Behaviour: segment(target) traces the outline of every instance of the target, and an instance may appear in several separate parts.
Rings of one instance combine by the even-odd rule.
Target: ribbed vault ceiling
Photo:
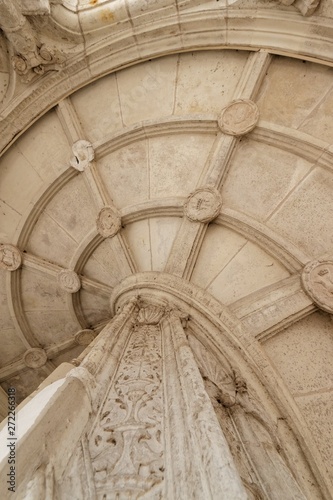
[[[1,239],[17,246],[23,254],[23,269],[11,273],[1,272],[2,288],[3,347],[1,357],[3,386],[15,381],[23,398],[60,362],[74,358],[84,348],[75,342],[75,334],[82,329],[92,329],[96,334],[110,317],[109,298],[113,288],[133,272],[162,271],[184,277],[210,293],[223,303],[235,307],[249,295],[254,302],[263,289],[278,287],[293,277],[306,262],[331,250],[332,238],[321,212],[331,213],[332,171],[322,152],[323,139],[329,140],[331,132],[319,117],[329,109],[330,93],[322,100],[323,89],[332,84],[330,69],[313,64],[239,51],[217,51],[192,53],[165,57],[108,76],[71,95],[29,129],[3,157],[1,191],[5,216]],[[260,119],[254,131],[240,137],[221,132],[217,122],[222,109],[236,98],[254,99],[259,107]],[[221,193],[222,208],[217,218],[209,224],[191,221],[184,213],[184,204],[191,192],[208,184]],[[104,238],[97,231],[96,219],[103,205],[115,207],[121,217],[122,229],[113,237]],[[72,167],[73,146],[79,139],[92,143],[95,158],[83,173]],[[48,361],[44,367],[24,370],[23,354],[33,346],[46,350]],[[77,293],[69,293],[59,285],[59,273],[63,268],[74,271],[80,276],[81,288]],[[304,90],[292,109],[284,103],[289,94],[293,96],[301,82]],[[320,75],[320,85],[313,85]]]
[[[4,389],[13,384],[21,402],[62,362],[74,359],[111,318],[110,295],[125,279],[138,273],[159,272],[181,278],[210,295],[244,327],[248,347],[257,342],[280,371],[299,411],[304,413],[324,460],[333,465],[332,448],[327,448],[319,426],[328,424],[324,418],[312,424],[315,406],[305,397],[317,389],[329,403],[332,375],[331,315],[320,310],[302,288],[301,273],[307,262],[332,254],[333,232],[333,171],[332,126],[333,80],[327,54],[330,41],[323,43],[323,30],[331,11],[326,2],[321,2],[317,33],[310,29],[311,23],[289,6],[276,10],[276,1],[260,3],[263,11],[252,23],[263,21],[266,33],[273,18],[279,19],[278,49],[264,50],[271,45],[272,32],[261,44],[258,24],[254,30],[255,47],[243,44],[240,26],[235,29],[237,40],[226,49],[209,43],[210,30],[195,44],[191,32],[191,45],[168,45],[173,36],[170,30],[158,58],[153,45],[148,51],[142,40],[141,53],[134,57],[128,49],[118,66],[134,65],[108,73],[118,65],[95,72],[98,56],[88,64],[88,74],[83,67],[89,56],[81,57],[82,73],[71,81],[71,73],[57,73],[40,100],[33,94],[20,121],[20,110],[29,96],[18,82],[17,106],[4,98],[3,144],[9,147],[0,159],[0,243],[18,248],[23,263],[16,271],[0,270],[0,307],[1,327],[0,382]],[[209,17],[216,8],[209,3],[206,10],[195,4],[191,12],[179,9],[183,31]],[[298,54],[291,30],[284,27],[285,15],[302,28],[302,51]],[[307,382],[283,351],[295,359],[301,355],[308,359],[311,374]],[[234,121],[224,112],[234,100],[247,104]],[[255,111],[251,126],[239,132],[249,100]],[[104,27],[91,25],[84,35],[89,48],[89,32],[103,39]],[[53,9],[53,20],[60,24],[62,9],[72,10],[71,3]],[[288,50],[283,28],[294,42]],[[28,129],[10,145],[9,140],[24,129]],[[73,29],[71,43],[77,42],[80,35]],[[307,32],[311,33],[308,51],[304,49]],[[317,56],[322,43],[322,61],[312,62]],[[208,217],[196,217],[208,205]],[[234,10],[228,14],[231,20],[241,15]],[[8,79],[3,71],[3,84],[7,89]],[[211,200],[215,203],[216,213],[211,214]],[[273,54],[278,51],[298,58]],[[71,72],[77,63],[73,54]],[[99,54],[95,44],[90,53]],[[101,213],[107,214],[101,223]]]

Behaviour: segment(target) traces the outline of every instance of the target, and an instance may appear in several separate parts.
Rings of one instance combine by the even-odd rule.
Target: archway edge
[[[126,278],[113,289],[110,299],[110,304],[112,315],[121,308],[133,297],[139,297],[144,300],[148,300],[157,305],[174,306],[189,315],[194,322],[196,326],[204,330],[201,340],[206,338],[206,345],[214,348],[215,353],[219,351],[229,361],[230,365],[240,369],[244,375],[249,374],[250,382],[260,392],[268,404],[273,404],[280,414],[288,423],[298,441],[312,471],[319,483],[326,498],[331,498],[331,483],[326,468],[304,418],[285,384],[267,359],[259,343],[234,315],[230,312],[229,308],[218,301],[206,291],[183,279],[166,273],[150,271],[132,275]]]
[[[123,31],[120,38],[112,33],[101,40],[93,35],[93,41],[79,53],[68,58],[63,69],[57,73],[52,72],[44,75],[38,80],[34,81],[18,95],[11,99],[2,111],[0,117],[0,151],[4,151],[32,124],[60,101],[79,89],[108,74],[145,61],[177,53],[185,52],[223,49],[254,51],[262,50],[273,54],[306,60],[326,65],[333,66],[332,49],[333,41],[332,26],[325,20],[314,17],[316,28],[314,33],[312,19],[304,18],[297,13],[262,10],[251,10],[229,11],[227,18],[219,16],[216,24],[216,10],[198,12],[194,13],[183,12],[178,16],[159,19],[158,28],[152,27],[151,23],[142,24],[134,42],[132,29]],[[274,33],[270,33],[274,23]]]

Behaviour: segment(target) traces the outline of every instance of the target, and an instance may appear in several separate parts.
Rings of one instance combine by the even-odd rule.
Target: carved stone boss
[[[119,214],[117,210],[110,206],[104,206],[100,211],[97,218],[96,222],[98,231],[101,236],[105,238],[115,236],[121,228],[121,219]]]
[[[57,279],[59,287],[65,291],[69,292],[70,293],[74,293],[78,291],[81,287],[81,282],[79,276],[74,271],[65,269],[58,273]]]
[[[19,249],[12,245],[8,244],[0,244],[0,269],[11,271],[15,271],[21,266],[22,262],[22,257]]]
[[[326,259],[321,259],[309,262],[305,267],[302,274],[302,283],[305,290],[318,307],[332,314],[333,314],[333,259]]]
[[[70,161],[71,166],[77,170],[82,172],[88,167],[90,163],[94,158],[94,151],[92,145],[89,141],[83,140],[78,140],[73,144],[72,148],[73,156]]]
[[[47,355],[45,351],[43,349],[39,348],[31,348],[25,352],[23,359],[27,367],[36,369],[41,367],[44,366],[47,361]]]
[[[83,329],[85,330],[81,330],[75,334],[75,341],[78,345],[85,346],[89,345],[94,339],[95,338],[95,334],[93,330],[87,329]]]
[[[257,123],[259,118],[259,111],[257,106],[253,101],[246,99],[237,99],[228,104],[222,111],[218,123],[222,132],[229,135],[240,136],[248,133],[253,130]]]
[[[185,214],[191,221],[198,222],[208,223],[215,219],[219,215],[221,208],[222,204],[222,200],[219,191],[213,188],[209,187],[204,187],[197,190],[190,194],[184,206],[184,210]]]

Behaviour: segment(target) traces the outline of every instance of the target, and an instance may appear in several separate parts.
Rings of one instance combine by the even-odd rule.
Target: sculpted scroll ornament
[[[94,159],[94,151],[92,146],[90,142],[85,140],[79,140],[73,144],[72,148],[73,156],[70,161],[71,166],[77,170],[82,172],[88,167],[90,162]]]
[[[304,288],[307,293],[317,305],[319,307],[325,311],[333,314],[333,259],[323,259],[325,258],[309,262],[305,267],[302,274],[302,283]]]
[[[27,367],[36,369],[41,367],[44,366],[47,361],[47,355],[45,351],[43,349],[39,348],[32,348],[28,350],[27,350],[23,358],[25,363]]]
[[[60,65],[64,62],[64,56],[56,49],[52,49],[41,43],[36,30],[27,18],[22,14],[20,2],[9,0],[2,0],[0,3],[0,27],[13,47],[14,55],[12,59],[13,68],[20,75],[23,82],[28,83],[37,75],[41,75],[50,70],[55,71],[60,69]],[[31,13],[28,8],[27,13]]]
[[[240,99],[230,102],[222,111],[218,123],[222,132],[229,135],[240,136],[248,133],[253,130],[257,123],[259,118],[259,111],[257,106],[253,101],[244,99]]]
[[[222,200],[219,191],[213,188],[209,187],[205,187],[197,190],[190,194],[184,206],[185,215],[191,220],[197,222],[202,222],[207,223],[215,219],[219,215],[222,205]]]
[[[97,230],[102,237],[106,238],[115,236],[121,228],[121,219],[117,211],[113,207],[107,206],[101,209],[98,215],[96,223],[97,225]]]
[[[74,271],[68,270],[63,270],[58,273],[57,281],[60,288],[70,293],[74,293],[78,291],[81,287],[81,282],[79,276]]]
[[[0,269],[2,269],[10,271],[14,271],[18,269],[21,265],[22,261],[22,257],[19,249],[12,245],[8,244],[0,244]]]

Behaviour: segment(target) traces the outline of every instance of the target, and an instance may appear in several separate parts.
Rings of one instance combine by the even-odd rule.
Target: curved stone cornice
[[[67,57],[63,70],[54,74],[50,73],[37,78],[9,103],[1,112],[2,122],[0,126],[0,149],[4,150],[8,146],[12,139],[20,134],[34,121],[70,93],[106,74],[139,62],[176,52],[212,49],[219,50],[223,48],[256,51],[263,49],[271,53],[314,61],[329,65],[333,65],[332,34],[333,29],[331,21],[320,18],[306,19],[294,12],[256,9],[255,13],[250,9],[228,9],[222,17],[216,15],[216,9],[189,12],[185,9],[174,14],[145,23],[141,18],[135,28],[134,38],[132,25],[123,31],[114,33],[108,24],[108,34],[99,40],[97,36],[88,41],[82,53]],[[71,88],[68,87],[68,80],[71,80]],[[272,23],[274,23],[274,32],[271,31]],[[201,36],[196,36],[199,31]]]

